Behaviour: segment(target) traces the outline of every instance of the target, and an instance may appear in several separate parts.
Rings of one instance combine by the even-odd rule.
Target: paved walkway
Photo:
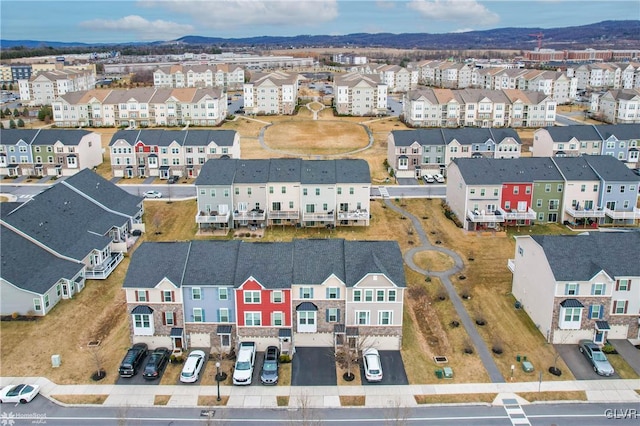
[[[244,387],[220,386],[220,395],[229,398],[225,406],[253,408],[261,407],[268,408],[277,407],[277,396],[289,396],[289,407],[300,407],[325,408],[340,407],[340,396],[365,396],[365,407],[418,407],[414,395],[476,394],[481,393],[497,394],[492,405],[503,405],[503,398],[514,398],[521,404],[529,403],[515,393],[532,392],[545,392],[584,391],[589,402],[640,403],[640,396],[634,389],[640,389],[640,379],[633,380],[614,380],[531,382],[450,384],[415,385],[401,386],[341,386],[299,387],[283,386],[269,387],[258,385]],[[113,384],[97,385],[58,385],[45,378],[35,377],[1,377],[0,386],[22,383],[35,383],[41,386],[41,394],[48,398],[58,395],[108,395],[103,406],[153,407],[155,395],[170,396],[167,406],[174,407],[198,407],[198,397],[218,395],[216,386],[204,386],[117,385]]]
[[[431,277],[435,277],[439,278],[446,290],[462,323],[474,346],[492,382],[497,383],[505,382],[504,378],[500,372],[486,344],[478,332],[473,321],[466,310],[455,288],[450,280],[450,276],[458,273],[463,270],[464,264],[459,255],[454,251],[444,247],[432,245],[427,237],[425,232],[418,219],[405,210],[397,206],[390,199],[385,199],[384,202],[388,207],[411,220],[413,227],[417,232],[420,239],[421,245],[410,249],[404,256],[404,260],[410,268],[419,273]],[[413,262],[413,258],[416,253],[427,250],[434,250],[445,254],[451,257],[455,263],[451,269],[442,272],[428,271],[421,268]]]

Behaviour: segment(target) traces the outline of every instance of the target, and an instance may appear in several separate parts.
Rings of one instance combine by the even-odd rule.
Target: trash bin
[[[519,362],[521,361],[521,357],[518,353],[518,355],[516,355],[516,361]]]
[[[442,379],[443,377],[443,370],[441,369],[437,369],[436,368],[435,373],[438,379]]]
[[[522,362],[526,362],[527,360],[527,356],[523,356],[522,360],[524,361]]]

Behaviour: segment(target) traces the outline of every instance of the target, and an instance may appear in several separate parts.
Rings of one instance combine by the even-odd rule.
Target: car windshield
[[[7,396],[15,396],[19,394],[21,394],[20,393],[24,387],[24,385],[19,385],[11,389],[7,394]]]
[[[369,372],[370,374],[375,375],[379,374],[379,370],[374,370],[373,369],[369,370]]]
[[[263,370],[266,371],[277,371],[277,364],[274,362],[265,362],[263,366]]]
[[[594,352],[593,353],[593,359],[596,361],[605,361],[607,360],[605,355],[601,352],[596,352],[598,351]]]
[[[194,375],[194,373],[189,371],[185,372],[183,372],[181,373],[182,377],[190,377]]]
[[[238,362],[236,366],[236,370],[249,370],[251,367],[251,363],[249,362]]]

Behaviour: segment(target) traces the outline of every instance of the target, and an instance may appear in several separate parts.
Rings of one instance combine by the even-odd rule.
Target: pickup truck
[[[241,342],[240,345],[233,375],[233,385],[250,385],[252,380],[256,351],[256,346],[255,342]]]

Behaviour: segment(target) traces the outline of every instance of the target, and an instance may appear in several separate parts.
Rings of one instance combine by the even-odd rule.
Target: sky
[[[0,39],[96,43],[140,42],[173,40],[188,35],[230,38],[240,38],[257,36],[340,35],[355,33],[446,33],[509,27],[550,28],[583,25],[608,20],[640,19],[640,0],[634,0],[396,0],[128,0],[0,0]]]

